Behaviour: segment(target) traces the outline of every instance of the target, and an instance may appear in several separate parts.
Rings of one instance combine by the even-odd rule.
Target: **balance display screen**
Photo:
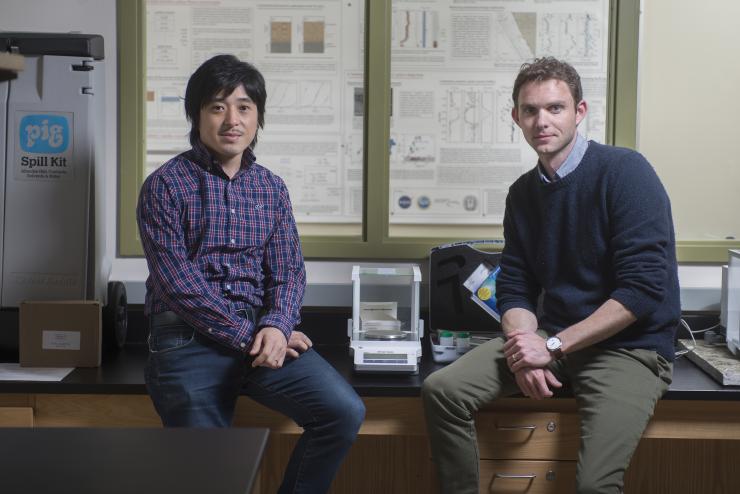
[[[407,361],[407,354],[397,354],[375,353],[364,353],[364,360],[373,359],[394,360],[403,361]]]

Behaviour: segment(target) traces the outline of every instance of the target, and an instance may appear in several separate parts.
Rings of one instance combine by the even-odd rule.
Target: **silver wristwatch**
[[[548,351],[557,360],[563,357],[562,347],[562,343],[561,339],[557,336],[550,336],[546,341],[546,347]]]

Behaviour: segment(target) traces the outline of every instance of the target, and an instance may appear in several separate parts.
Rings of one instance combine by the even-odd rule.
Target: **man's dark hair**
[[[258,114],[258,127],[263,129],[264,121],[266,94],[266,90],[264,78],[258,70],[249,63],[241,61],[233,55],[217,55],[204,62],[192,75],[188,82],[185,94],[185,111],[188,121],[192,124],[189,136],[191,145],[195,146],[200,140],[199,130],[200,114],[201,109],[213,100],[222,91],[226,97],[241,85],[247,94],[257,106]],[[257,142],[257,132],[249,147],[253,149]]]
[[[583,95],[580,77],[577,71],[569,64],[552,57],[544,57],[536,59],[532,62],[523,64],[515,81],[512,93],[514,107],[518,106],[518,97],[521,87],[527,83],[532,82],[543,82],[549,80],[559,80],[567,84],[573,97],[576,106],[583,99]]]

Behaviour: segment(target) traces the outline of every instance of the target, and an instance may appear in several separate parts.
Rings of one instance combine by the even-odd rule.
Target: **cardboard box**
[[[102,313],[100,301],[23,301],[19,307],[19,358],[21,367],[95,367],[100,366],[101,360]]]

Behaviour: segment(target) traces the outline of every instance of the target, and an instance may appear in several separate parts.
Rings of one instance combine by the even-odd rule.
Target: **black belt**
[[[188,324],[183,318],[173,311],[166,311],[150,315],[150,324],[158,326],[177,324]],[[261,308],[249,307],[236,310],[236,314],[244,318],[249,320],[254,324],[256,324],[258,315]]]

